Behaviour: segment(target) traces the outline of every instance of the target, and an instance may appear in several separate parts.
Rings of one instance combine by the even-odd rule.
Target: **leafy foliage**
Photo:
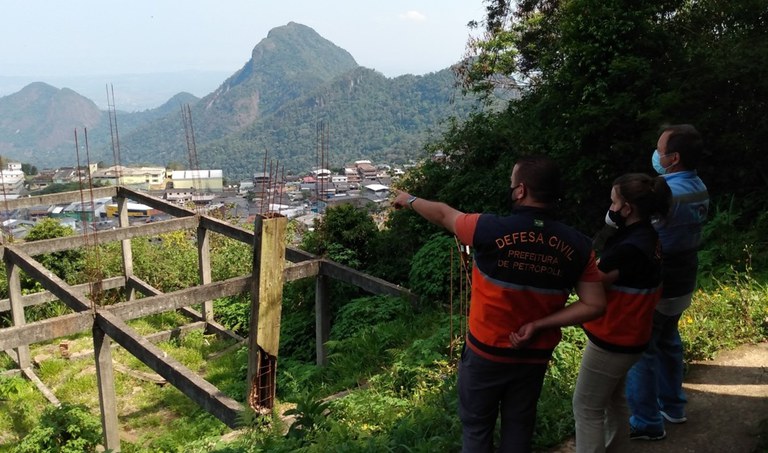
[[[436,304],[450,300],[452,287],[457,289],[463,272],[460,255],[461,251],[457,247],[457,243],[454,238],[443,234],[436,234],[413,256],[410,274],[410,288],[424,300]]]
[[[339,310],[334,321],[330,334],[331,339],[338,340],[354,336],[364,330],[368,330],[381,323],[407,317],[412,311],[410,305],[407,300],[385,296],[371,296],[355,299],[342,306]]]
[[[316,227],[315,231],[304,236],[302,248],[316,255],[325,256],[334,261],[359,269],[365,269],[372,259],[370,248],[370,242],[377,236],[378,229],[369,213],[364,210],[358,209],[350,204],[343,204],[327,209],[322,219]]]
[[[752,195],[765,192],[766,154],[756,152],[765,141],[768,129],[759,114],[768,93],[766,78],[759,75],[768,60],[768,7],[760,0],[735,3],[653,0],[636,2],[583,0],[562,1],[530,0],[514,3],[504,0],[490,0],[484,25],[487,37],[476,42],[460,74],[468,88],[484,91],[515,80],[520,94],[505,111],[492,114],[508,133],[509,141],[497,140],[495,154],[544,152],[555,158],[562,166],[567,189],[559,209],[564,217],[587,231],[596,231],[602,218],[604,193],[613,178],[628,171],[652,172],[649,158],[657,136],[656,128],[663,123],[692,123],[703,133],[708,149],[698,169],[713,195],[735,194],[736,208],[750,218],[765,210],[765,198]],[[459,140],[444,148],[450,160],[464,160],[484,153],[474,145],[476,125],[472,120],[455,135]],[[456,165],[443,181],[461,179],[467,175],[484,175],[501,188],[507,181],[491,172],[479,173],[477,168]],[[474,205],[469,195],[458,206],[466,210]]]
[[[58,407],[50,406],[42,413],[39,425],[27,434],[14,450],[15,453],[31,453],[55,451],[65,453],[79,453],[85,451],[93,451],[101,440],[101,425],[98,418],[89,413],[85,406],[65,403]]]
[[[284,415],[289,416],[297,416],[294,422],[290,427],[286,436],[301,439],[305,439],[312,436],[313,433],[320,430],[327,429],[327,415],[326,413],[331,403],[320,400],[316,400],[310,396],[307,396],[298,400],[295,408],[285,411]]]
[[[35,257],[43,266],[52,271],[60,278],[71,283],[76,282],[79,271],[83,268],[83,251],[78,249],[74,249],[50,253]],[[35,226],[30,230],[26,237],[27,242],[71,236],[75,234],[74,230],[60,223],[56,220],[51,218],[44,218],[37,222]],[[22,289],[32,290],[37,284],[29,280],[25,280],[22,284]]]

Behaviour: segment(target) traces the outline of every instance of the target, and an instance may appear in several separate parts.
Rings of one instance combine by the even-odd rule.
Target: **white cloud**
[[[412,10],[400,14],[399,17],[401,20],[413,22],[422,22],[426,21],[426,16],[422,13],[418,11]]]

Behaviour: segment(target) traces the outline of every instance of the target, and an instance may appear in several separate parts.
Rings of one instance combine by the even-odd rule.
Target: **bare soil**
[[[764,435],[768,421],[768,343],[745,345],[733,350],[720,352],[714,360],[691,363],[683,385],[688,398],[687,413],[688,422],[676,425],[666,424],[667,437],[659,441],[636,441],[622,440],[615,451],[623,453],[762,453],[766,451],[764,445],[760,448],[761,422]],[[574,453],[574,440],[571,439],[550,453]]]

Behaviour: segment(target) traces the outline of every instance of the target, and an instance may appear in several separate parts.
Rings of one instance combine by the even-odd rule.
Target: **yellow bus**
[[[159,214],[161,212],[151,207],[142,204],[129,202],[127,208],[129,217],[148,217]],[[105,211],[107,217],[118,217],[118,207],[116,203],[111,203],[106,206]]]

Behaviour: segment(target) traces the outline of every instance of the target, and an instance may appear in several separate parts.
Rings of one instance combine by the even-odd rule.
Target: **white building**
[[[18,198],[18,197],[22,190],[24,185],[25,177],[24,173],[20,170],[11,170],[5,169],[0,171],[0,192],[6,199],[13,198]]]
[[[193,188],[198,191],[223,192],[223,170],[179,170],[172,172],[171,177],[174,189],[185,189]]]

